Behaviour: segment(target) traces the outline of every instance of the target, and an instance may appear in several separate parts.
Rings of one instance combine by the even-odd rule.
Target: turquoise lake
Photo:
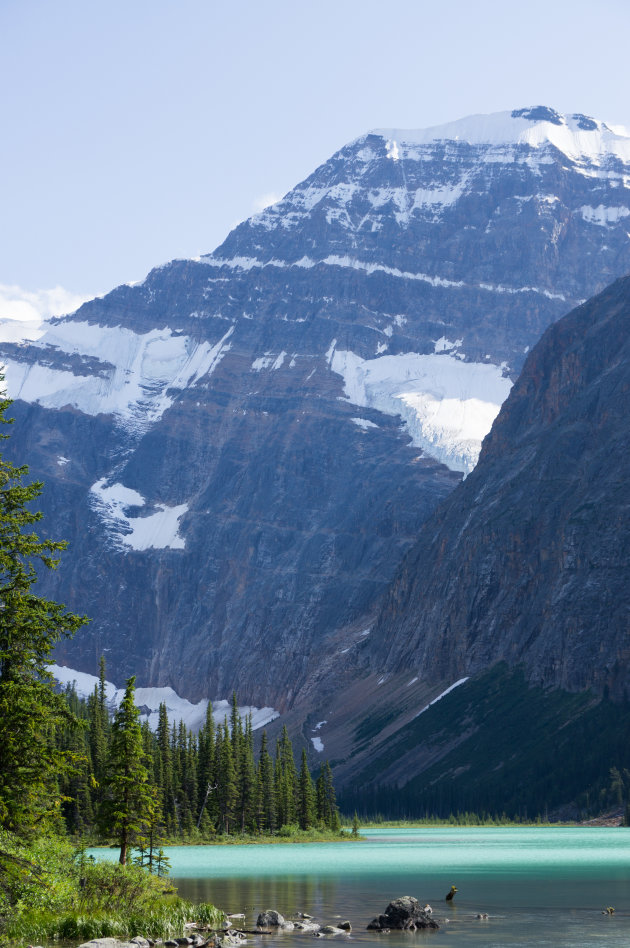
[[[172,875],[182,896],[197,901],[211,901],[232,913],[244,912],[247,917],[236,924],[252,928],[259,911],[272,907],[288,917],[301,910],[325,923],[348,919],[354,928],[351,934],[333,939],[391,946],[431,945],[442,946],[544,946],[610,948],[630,945],[630,828],[434,828],[365,830],[365,841],[346,843],[173,848],[168,851]],[[376,934],[365,931],[367,923],[394,898],[408,894],[432,905],[436,919],[449,918],[438,932]],[[249,937],[250,945],[293,948],[313,935],[292,933]],[[459,890],[452,904],[443,901],[452,883]],[[615,906],[615,916],[602,915],[603,907]],[[489,913],[489,920],[476,920],[476,913]]]

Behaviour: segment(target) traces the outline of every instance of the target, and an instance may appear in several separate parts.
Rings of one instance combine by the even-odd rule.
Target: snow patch
[[[118,483],[106,486],[106,478],[102,478],[90,488],[90,501],[105,525],[113,535],[116,546],[122,548],[126,547],[136,551],[151,549],[185,549],[185,539],[180,536],[178,531],[180,518],[188,511],[187,503],[171,507],[157,503],[155,513],[144,516],[134,516],[125,512],[130,508],[144,507],[146,503],[141,494]]]
[[[209,701],[205,698],[195,704],[181,697],[170,687],[141,688],[135,689],[135,705],[141,709],[141,717],[147,720],[151,729],[156,730],[159,718],[159,707],[162,702],[166,705],[168,718],[171,724],[177,724],[182,720],[186,727],[196,732],[202,727],[205,722]],[[46,666],[57,682],[63,686],[74,683],[78,696],[86,698],[90,696],[99,682],[98,677],[63,666],[53,664]],[[259,708],[252,706],[241,706],[238,711],[244,719],[251,714],[253,731],[263,727],[279,716],[279,712],[269,707]],[[121,703],[125,689],[118,689],[111,681],[105,681],[106,700],[111,710],[115,710]],[[213,716],[216,724],[228,719],[231,712],[231,702],[224,700],[212,701]]]
[[[511,381],[503,376],[501,368],[492,364],[463,362],[449,354],[424,354],[410,353],[365,360],[350,351],[333,351],[330,369],[343,377],[346,398],[354,405],[373,408],[389,414],[402,416],[413,443],[454,470],[469,473],[476,464],[481,445],[512,385]]]
[[[73,407],[89,415],[112,414],[123,427],[142,432],[158,421],[174,400],[174,391],[185,389],[211,374],[230,347],[228,340],[234,330],[233,324],[215,346],[205,342],[199,343],[185,335],[174,334],[170,328],[152,330],[144,335],[119,327],[105,327],[89,323],[67,320],[50,326],[36,345],[42,349],[42,361],[34,364],[23,363],[13,359],[7,360],[5,371],[7,391],[11,398],[38,403],[50,408]],[[44,364],[55,350],[99,359],[103,366],[97,375],[75,375],[70,371]]]
[[[397,143],[394,139],[386,142],[387,154],[387,158],[397,161],[400,157]]]
[[[312,737],[311,741],[315,750],[320,753],[324,750],[324,746],[321,738],[317,737]]]
[[[378,428],[378,425],[366,419],[355,417],[354,416],[351,420],[359,427],[364,430],[368,430],[370,428]]]
[[[617,223],[624,218],[630,216],[630,209],[624,206],[605,206],[601,204],[596,207],[585,205],[580,208],[580,212],[583,219],[589,223],[604,227]]]
[[[62,467],[68,464],[70,459],[67,458],[63,456],[58,456],[57,460],[57,464]]]
[[[259,372],[264,369],[270,368],[273,371],[280,369],[286,359],[287,353],[283,351],[278,355],[276,356],[268,352],[262,357],[255,359],[251,366],[252,370]],[[292,364],[294,364],[294,360],[292,360]]]
[[[313,727],[313,731],[317,731],[317,730],[321,729],[322,726],[327,723],[327,719],[322,721],[318,722],[314,728]]]
[[[462,337],[454,342],[443,336],[434,342],[434,353],[448,352],[461,347],[463,341]]]
[[[468,679],[468,676],[460,679],[446,689],[428,704],[419,711],[414,717],[415,719],[426,711],[426,710],[446,696],[456,688],[465,683]]]
[[[48,671],[61,686],[74,685],[78,696],[84,698],[88,698],[94,691],[95,686],[99,684],[99,678],[93,675],[55,664],[50,664],[46,666]],[[105,681],[105,695],[108,703],[112,704],[116,691],[116,686],[111,682]]]

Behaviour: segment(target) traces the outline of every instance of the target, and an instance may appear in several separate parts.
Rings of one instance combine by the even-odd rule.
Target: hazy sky
[[[64,293],[94,296],[120,283],[141,279],[151,267],[178,256],[194,256],[215,249],[233,225],[291,188],[345,143],[374,127],[425,127],[469,115],[544,103],[564,112],[584,112],[614,124],[630,125],[628,62],[629,0],[475,0],[316,0],[54,0],[0,0],[0,125],[4,138],[0,156],[2,226],[0,230],[0,317],[13,305],[58,308]]]

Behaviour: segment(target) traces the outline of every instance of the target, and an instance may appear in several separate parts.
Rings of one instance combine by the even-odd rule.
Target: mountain
[[[366,645],[382,600],[428,516],[476,464],[480,445],[531,348],[549,325],[630,267],[630,134],[595,120],[540,107],[468,119],[425,131],[380,130],[368,134],[341,149],[276,205],[238,226],[212,255],[158,267],[139,285],[121,287],[44,326],[39,338],[0,347],[16,421],[6,452],[44,482],[45,529],[71,543],[56,575],[42,579],[43,590],[93,619],[88,627],[56,652],[56,661],[92,674],[103,651],[116,685],[135,672],[140,687],[170,687],[186,699],[226,698],[235,687],[244,703],[309,714],[336,688],[363,713],[367,686],[356,681],[377,672],[381,656]],[[414,683],[409,701],[431,701],[450,682]],[[403,661],[393,650],[388,663]]]
[[[345,784],[343,805],[401,816],[467,810],[536,816],[545,812],[574,818],[617,800],[608,796],[611,767],[630,767],[627,736],[630,725],[630,486],[625,472],[630,441],[630,277],[624,277],[549,328],[532,352],[484,443],[478,465],[424,525],[389,594],[370,640],[389,702],[371,706],[370,714],[355,723],[355,746],[346,754],[339,736],[344,727],[335,714],[329,719],[329,749],[341,748],[338,768]],[[451,683],[418,710],[404,693],[414,681]],[[361,753],[361,739],[372,727],[370,753]]]
[[[419,675],[428,672],[453,679],[483,671],[500,660],[524,667],[528,680],[539,685],[577,691],[588,689],[627,702],[630,688],[630,486],[625,472],[630,444],[630,277],[625,277],[548,329],[533,351],[483,445],[478,466],[424,527],[393,589],[376,634],[386,669],[416,668]]]

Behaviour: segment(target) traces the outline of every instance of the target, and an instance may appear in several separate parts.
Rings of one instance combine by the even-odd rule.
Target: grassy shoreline
[[[237,834],[207,838],[193,837],[178,837],[174,839],[165,838],[161,840],[160,846],[171,848],[195,846],[271,845],[281,845],[305,843],[350,842],[363,838],[359,835],[353,835],[350,830],[335,833],[324,831],[309,830],[303,831],[297,830],[288,835],[259,835]],[[99,841],[91,841],[87,843],[83,840],[83,845],[90,849],[102,848],[107,849],[119,848]]]

